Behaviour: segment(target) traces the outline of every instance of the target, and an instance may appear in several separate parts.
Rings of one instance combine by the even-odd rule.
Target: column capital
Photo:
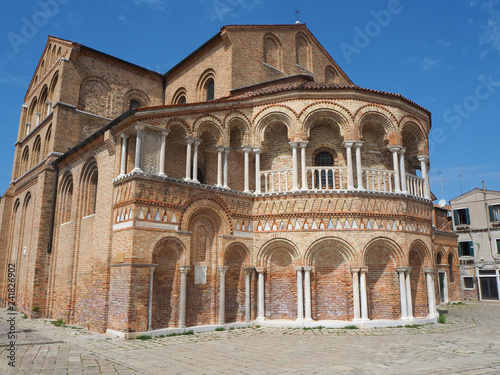
[[[245,153],[248,153],[253,150],[252,149],[250,146],[244,146],[240,149]]]
[[[250,275],[252,274],[255,268],[253,267],[245,267],[244,270],[245,274]]]
[[[305,272],[309,272],[313,270],[311,269],[314,267],[310,266],[304,266],[302,267]]]
[[[356,273],[360,272],[361,267],[350,267],[351,274],[352,273]]]
[[[218,270],[219,274],[224,275],[225,275],[225,274],[229,267],[227,266],[218,266]]]
[[[407,270],[405,271],[410,272],[412,271],[412,267],[407,267]]]
[[[201,139],[191,136],[186,136],[185,141],[185,143],[190,144],[192,144],[198,142],[199,145],[202,141]]]
[[[255,270],[260,274],[265,273],[266,271],[266,267],[255,267]]]
[[[52,103],[52,101],[51,100],[47,100],[45,104],[47,105],[51,105]]]
[[[354,141],[354,145],[352,145],[356,148],[361,148],[364,144],[366,142],[362,141]]]
[[[221,145],[217,146],[215,148],[217,152],[223,152],[227,149],[228,151],[232,149],[231,148],[227,146]]]
[[[289,144],[292,148],[296,148],[299,147],[299,143],[301,142],[294,141],[292,142],[288,142]]]
[[[36,117],[37,116],[41,116],[41,112],[35,112]]]
[[[145,127],[145,125],[141,123],[138,124],[133,127],[138,131],[143,130]]]
[[[355,144],[356,141],[351,140],[347,140],[343,142],[343,146],[346,148],[351,147]]]
[[[435,273],[435,269],[433,268],[425,268],[424,267],[423,272],[427,274],[428,273],[433,274]]]
[[[168,129],[165,129],[161,130],[162,137],[163,136],[167,136],[170,132],[172,130]]]
[[[409,267],[397,267],[394,269],[398,272],[405,272],[407,271]]]
[[[303,267],[294,267],[296,271],[302,271],[303,269]]]
[[[401,146],[399,151],[398,152],[398,153],[403,154],[404,154],[407,148],[402,146]]]
[[[301,141],[300,140],[299,145],[301,148],[305,148],[309,142],[310,141]]]
[[[253,148],[252,151],[256,154],[260,154],[262,151],[263,150],[259,147],[255,147],[257,148]]]
[[[418,161],[423,162],[427,162],[429,159],[430,158],[426,155],[418,155],[417,157]]]
[[[396,152],[396,153],[400,151],[401,147],[402,146],[396,145],[391,145],[389,146],[388,147],[389,151],[390,151],[394,153]]]
[[[369,268],[365,266],[361,266],[363,267],[360,267],[360,272],[363,273],[367,273],[368,269]]]
[[[25,104],[24,103],[21,107],[21,110],[24,110],[22,109],[27,110],[28,108],[29,107]]]
[[[123,132],[120,134],[121,138],[126,139],[128,139],[130,136],[131,135]]]
[[[189,271],[191,266],[189,265],[183,265],[179,266],[179,268],[181,275],[187,275]]]

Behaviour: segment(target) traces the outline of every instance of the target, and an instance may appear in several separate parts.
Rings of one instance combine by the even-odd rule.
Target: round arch
[[[334,120],[339,126],[341,136],[346,137],[351,137],[350,130],[352,128],[353,118],[351,113],[344,107],[332,102],[324,101],[322,102],[312,104],[303,109],[299,116],[299,124],[302,124],[302,139],[307,139],[310,135],[310,130],[317,121],[323,119]]]
[[[288,137],[291,138],[294,134],[294,124],[297,120],[297,115],[290,107],[279,105],[278,105],[265,108],[256,115],[253,121],[255,130],[254,135],[254,146],[258,147],[261,145],[266,127],[271,124],[277,122],[283,123],[287,127]]]
[[[343,257],[345,261],[350,261],[355,260],[356,256],[356,252],[349,243],[342,239],[337,237],[323,237],[310,244],[306,251],[304,255],[304,264],[309,265],[313,265],[314,259],[318,252],[323,251],[326,247],[332,248],[334,247],[330,245],[335,245],[335,251],[338,251]]]
[[[362,264],[365,265],[367,264],[367,257],[372,250],[378,248],[382,248],[387,254],[393,258],[397,266],[402,266],[403,262],[404,256],[403,252],[400,246],[393,240],[387,237],[376,237],[367,243],[363,250],[362,257]]]

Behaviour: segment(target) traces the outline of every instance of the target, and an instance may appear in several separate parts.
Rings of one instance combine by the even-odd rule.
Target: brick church
[[[126,337],[145,332],[152,334],[248,325],[340,327],[353,324],[365,327],[436,322],[436,304],[461,298],[456,237],[432,227],[432,195],[429,188],[428,136],[431,126],[431,112],[404,97],[355,85],[304,24],[227,26],[166,73],[157,73],[85,46],[50,36],[26,93],[21,111],[11,184],[0,200],[0,302],[7,306],[9,264],[15,264],[17,309],[31,316],[39,315]]]

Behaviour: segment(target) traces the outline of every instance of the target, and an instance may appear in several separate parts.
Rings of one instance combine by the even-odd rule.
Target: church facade
[[[430,112],[402,96],[360,87],[353,83],[303,24],[228,26],[163,75],[73,42],[50,36],[27,92],[21,111],[12,182],[0,201],[0,285],[2,305],[7,305],[9,265],[15,264],[16,279],[15,296],[17,308],[32,317],[34,313],[130,338],[140,332],[160,333],[175,329],[212,329],[220,325],[342,326],[355,324],[361,327],[436,322],[438,297],[446,292],[446,301],[461,299],[456,240],[432,226],[432,197],[429,187],[428,135],[431,125]],[[438,272],[445,274],[443,283],[436,280]]]

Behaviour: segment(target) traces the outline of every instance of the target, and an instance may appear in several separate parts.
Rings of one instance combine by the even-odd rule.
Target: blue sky
[[[220,0],[182,1],[160,0],[106,0],[96,1],[54,0],[28,1],[0,0],[2,15],[0,26],[0,102],[2,114],[0,146],[0,194],[4,193],[10,183],[14,146],[16,140],[21,104],[49,34],[71,40],[137,64],[163,73],[228,24],[282,24],[295,22],[294,9],[301,9],[300,21],[305,23],[354,83],[364,87],[401,94],[432,111],[431,154],[431,189],[441,199],[440,170],[444,180],[444,199],[449,200],[460,195],[459,162],[461,166],[463,192],[480,186],[483,179],[489,189],[500,190],[500,7],[500,0],[465,0],[417,1],[407,0],[361,1]],[[35,25],[30,29],[26,27],[27,22]]]

